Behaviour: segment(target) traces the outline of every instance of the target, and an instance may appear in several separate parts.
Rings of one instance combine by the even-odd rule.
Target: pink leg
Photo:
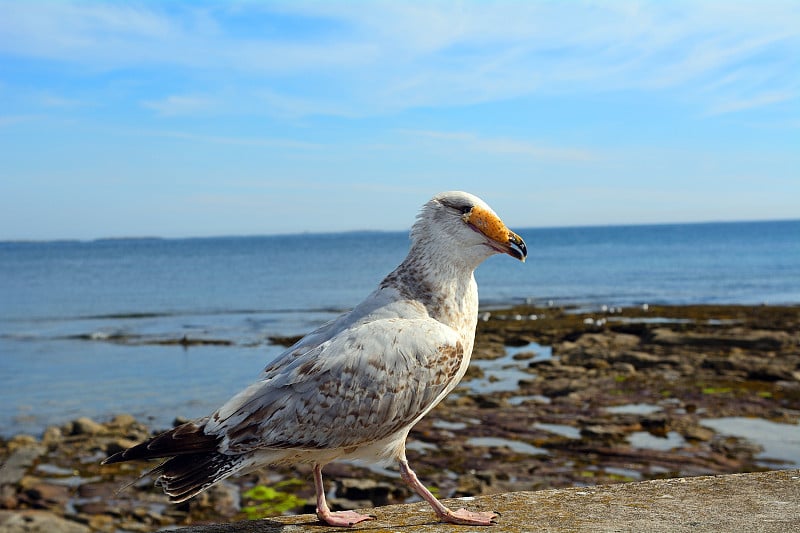
[[[322,465],[314,465],[314,478],[317,504],[316,513],[319,519],[332,526],[349,527],[366,520],[374,519],[374,517],[357,513],[354,511],[345,511],[331,512],[326,502],[325,493],[322,477]]]
[[[401,475],[402,479],[432,506],[438,518],[442,521],[455,524],[468,525],[491,525],[495,523],[494,519],[498,517],[497,513],[487,512],[472,512],[462,508],[454,512],[449,509],[436,499],[434,495],[420,482],[418,478],[405,459],[399,461]]]

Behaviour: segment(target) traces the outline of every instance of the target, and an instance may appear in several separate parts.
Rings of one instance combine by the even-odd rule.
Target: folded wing
[[[363,445],[389,436],[420,418],[446,395],[455,384],[453,377],[459,372],[464,356],[464,349],[455,331],[430,318],[401,319],[391,318],[356,325],[313,347],[304,346],[289,352],[265,370],[263,378],[234,397],[212,415],[206,425],[205,432],[221,437],[220,449],[230,453],[244,453],[258,449],[336,449]]]

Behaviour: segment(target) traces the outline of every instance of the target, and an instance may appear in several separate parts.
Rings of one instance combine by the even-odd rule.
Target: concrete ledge
[[[467,507],[471,510],[490,510],[502,513],[497,525],[489,528],[458,526],[437,523],[428,505],[424,502],[382,507],[367,511],[378,519],[347,529],[324,526],[312,514],[218,525],[197,526],[180,529],[182,533],[279,533],[348,531],[415,532],[497,531],[510,532],[561,532],[584,531],[601,532],[640,531],[699,532],[783,532],[800,530],[800,469],[756,473],[684,478],[566,489],[509,493],[445,501],[450,508]]]

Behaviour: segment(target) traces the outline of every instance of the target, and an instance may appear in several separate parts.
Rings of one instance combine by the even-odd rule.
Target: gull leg
[[[442,521],[455,524],[468,525],[491,525],[495,523],[494,519],[498,517],[497,513],[489,512],[472,512],[462,508],[456,511],[452,511],[441,503],[420,481],[405,459],[399,461],[401,477],[404,481],[432,506],[438,518]]]
[[[317,504],[316,511],[317,517],[322,521],[332,526],[349,527],[366,520],[374,519],[374,517],[360,514],[354,511],[345,511],[331,512],[326,502],[325,493],[322,477],[322,465],[315,464],[313,470]]]

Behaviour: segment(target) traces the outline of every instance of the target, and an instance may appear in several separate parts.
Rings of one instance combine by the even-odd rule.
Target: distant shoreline
[[[357,229],[337,231],[302,231],[294,233],[271,233],[167,236],[126,236],[80,237],[29,238],[0,238],[0,245],[11,244],[83,243],[85,244],[111,242],[208,240],[221,239],[249,239],[315,236],[389,234],[408,234],[410,228],[405,229]],[[800,223],[800,219],[788,219],[720,220],[677,222],[618,223],[566,226],[526,226],[514,227],[517,231],[522,233],[543,230],[594,230],[599,229],[640,228],[725,225]]]

